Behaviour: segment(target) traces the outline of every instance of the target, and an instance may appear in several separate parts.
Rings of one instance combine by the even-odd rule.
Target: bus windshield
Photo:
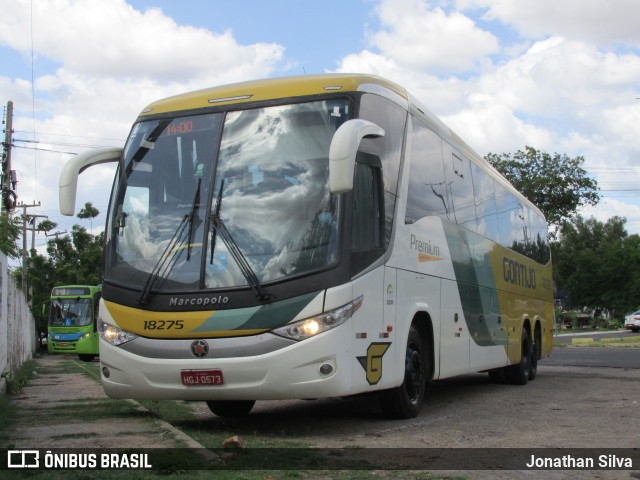
[[[74,327],[85,326],[92,324],[92,300],[89,298],[61,298],[57,299],[52,299],[49,317],[49,326],[70,326]]]
[[[313,102],[147,121],[135,124],[125,149],[124,162],[111,204],[108,228],[107,261],[105,278],[122,284],[145,285],[148,290],[183,291],[201,288],[219,288],[252,286],[329,267],[337,261],[337,197],[330,193],[328,182],[330,144],[336,129],[348,118],[348,102],[344,98]]]

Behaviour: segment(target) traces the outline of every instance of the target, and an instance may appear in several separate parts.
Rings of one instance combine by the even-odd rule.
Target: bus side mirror
[[[381,137],[385,135],[385,131],[379,126],[369,121],[361,119],[353,119],[344,123],[336,130],[330,146],[329,157],[329,179],[330,191],[333,193],[343,193],[353,189],[355,161],[356,161],[356,154],[362,139],[366,137]]]
[[[114,162],[118,162],[122,155],[123,149],[119,147],[108,147],[104,148],[96,149],[81,153],[72,158],[64,165],[59,178],[59,200],[60,212],[64,215],[70,216],[74,214],[77,189],[77,182],[79,174],[89,167],[100,164]]]

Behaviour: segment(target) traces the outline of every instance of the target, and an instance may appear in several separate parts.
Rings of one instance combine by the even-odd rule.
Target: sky
[[[103,213],[92,221],[62,216],[58,209],[58,179],[61,167],[72,155],[97,146],[122,146],[134,120],[148,102],[197,89],[260,78],[335,72],[373,73],[401,84],[470,144],[479,154],[513,152],[529,146],[548,152],[585,157],[584,168],[600,184],[601,203],[580,212],[603,222],[616,215],[626,218],[628,233],[640,232],[640,0],[334,0],[312,1],[288,0],[183,0],[0,0],[0,106],[14,101],[12,167],[17,173],[18,202],[41,205],[27,210],[30,215],[47,215],[61,233],[77,223],[96,233],[103,229],[114,170],[112,166],[95,167],[80,176],[76,212],[89,201]],[[34,242],[39,251],[45,251],[47,236],[38,233]]]

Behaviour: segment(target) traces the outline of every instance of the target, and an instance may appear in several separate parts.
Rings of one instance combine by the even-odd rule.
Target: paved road
[[[640,349],[634,348],[618,348],[575,347],[571,348],[558,348],[554,349],[550,357],[541,361],[539,365],[569,366],[588,367],[602,367],[632,369],[640,369]]]

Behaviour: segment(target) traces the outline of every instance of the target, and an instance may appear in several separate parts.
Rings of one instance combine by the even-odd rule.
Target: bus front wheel
[[[252,409],[255,403],[255,400],[234,400],[230,401],[216,400],[206,401],[206,403],[211,412],[220,417],[243,417],[248,415]]]
[[[415,418],[421,409],[425,393],[427,378],[427,357],[423,339],[418,330],[413,325],[409,333],[405,359],[405,370],[403,383],[398,387],[379,392],[379,400],[384,414],[387,418],[402,419]]]

